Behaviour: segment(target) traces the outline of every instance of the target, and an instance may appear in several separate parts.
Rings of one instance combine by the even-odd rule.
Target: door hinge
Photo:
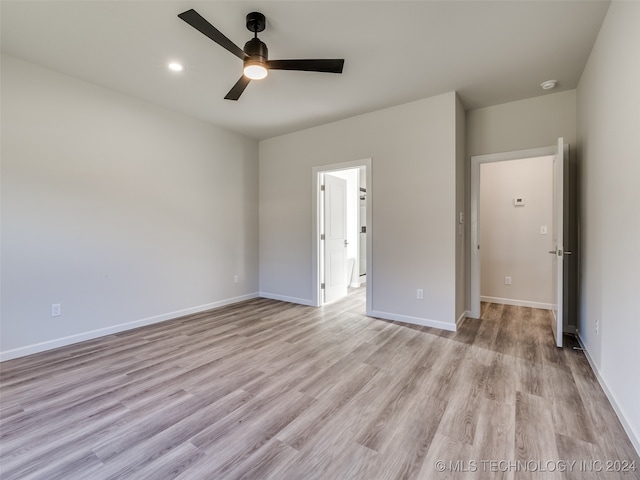
[[[325,234],[321,234],[320,236],[320,240],[325,240]]]
[[[323,289],[325,289],[325,283],[321,283],[321,284],[320,288]]]
[[[321,191],[325,191],[325,185],[321,185],[320,188]]]

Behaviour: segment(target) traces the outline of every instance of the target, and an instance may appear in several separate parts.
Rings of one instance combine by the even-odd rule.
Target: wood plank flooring
[[[640,470],[640,461],[581,351],[554,348],[548,311],[483,303],[481,320],[467,319],[456,333],[364,317],[364,288],[345,300],[317,309],[262,298],[2,363],[0,389],[0,477],[4,479],[278,479],[434,479],[445,478],[512,479],[639,479],[640,471],[619,471],[632,462]]]

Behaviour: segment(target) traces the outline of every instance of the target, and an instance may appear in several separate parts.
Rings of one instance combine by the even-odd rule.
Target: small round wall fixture
[[[558,82],[556,81],[558,80],[548,80],[541,83],[540,86],[543,90],[549,90],[555,88]]]

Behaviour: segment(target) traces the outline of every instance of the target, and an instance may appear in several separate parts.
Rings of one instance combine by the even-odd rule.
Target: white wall
[[[582,272],[580,336],[593,363],[636,448],[640,452],[640,394],[638,370],[640,366],[638,299],[640,288],[640,256],[637,252],[640,241],[640,216],[637,209],[640,204],[640,61],[640,3],[613,1],[611,5],[578,86],[577,93],[579,144],[579,157],[582,168],[581,182]],[[595,332],[599,321],[599,333]]]
[[[257,294],[258,287],[257,190],[257,142],[115,92],[3,55],[2,62],[2,352],[5,359],[164,319]],[[52,303],[62,303],[62,316],[53,319],[50,314]],[[232,282],[235,274],[240,276],[240,284]]]
[[[576,90],[570,90],[556,93],[546,94],[532,98],[474,110],[467,112],[467,149],[468,157],[479,155],[521,150],[556,145],[558,137],[564,137],[565,142],[575,146],[576,136]]]
[[[260,290],[262,295],[305,303],[312,302],[312,167],[372,158],[371,185],[366,185],[373,218],[368,230],[373,242],[373,264],[368,266],[367,282],[372,284],[372,308],[380,317],[455,328],[455,253],[456,183],[455,93],[449,93],[260,142]],[[415,299],[418,287],[424,289],[425,300]]]
[[[552,235],[553,157],[540,157],[508,161],[486,163],[480,164],[480,234],[481,300],[486,301],[543,308],[550,308],[553,301],[552,283],[553,273],[553,257],[547,253],[553,249]],[[517,196],[525,199],[525,206],[514,206],[513,200]],[[547,226],[548,234],[540,234],[540,226]],[[505,285],[505,276],[511,276],[512,285]]]

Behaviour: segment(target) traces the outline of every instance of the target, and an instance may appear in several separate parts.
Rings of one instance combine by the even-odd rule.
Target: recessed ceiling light
[[[543,90],[549,90],[555,88],[558,82],[556,81],[558,80],[548,80],[541,83],[540,86]]]
[[[176,72],[181,72],[185,70],[185,68],[182,64],[175,62],[173,62],[168,64],[168,68],[173,71]]]

